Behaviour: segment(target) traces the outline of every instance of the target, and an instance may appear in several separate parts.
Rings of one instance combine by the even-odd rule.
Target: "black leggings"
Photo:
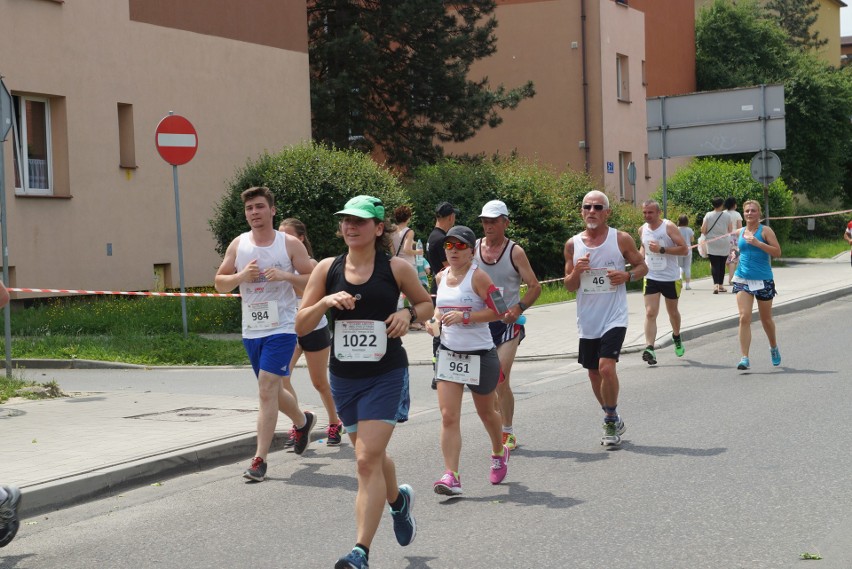
[[[709,254],[712,278],[715,285],[723,285],[726,265],[727,255],[721,256]]]

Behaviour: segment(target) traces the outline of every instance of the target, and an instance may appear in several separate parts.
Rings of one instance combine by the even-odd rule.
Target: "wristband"
[[[517,304],[520,308],[522,314],[527,308],[528,310],[528,305],[527,305],[524,303],[519,301]]]
[[[410,306],[406,307],[410,314],[410,322],[413,323],[417,320],[417,313],[413,306]]]

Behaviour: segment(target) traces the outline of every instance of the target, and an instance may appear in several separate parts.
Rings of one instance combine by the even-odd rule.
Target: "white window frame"
[[[20,120],[13,120],[13,129],[14,151],[16,155],[19,169],[18,178],[22,183],[20,187],[16,186],[15,191],[17,195],[53,195],[53,165],[50,102],[49,98],[20,95],[16,95],[19,105],[13,105],[13,113],[20,115]],[[33,101],[45,104],[45,139],[47,150],[46,160],[48,165],[47,188],[31,188],[29,181],[29,157],[26,141],[28,140],[27,128],[26,101]],[[20,133],[18,129],[18,123],[20,123]]]
[[[616,54],[616,71],[617,89],[616,93],[618,101],[630,102],[629,87],[629,61],[628,56],[621,54]]]

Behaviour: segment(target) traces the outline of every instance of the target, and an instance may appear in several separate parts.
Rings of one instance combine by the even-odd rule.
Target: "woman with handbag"
[[[725,268],[731,245],[727,236],[733,229],[730,215],[723,209],[724,199],[717,197],[711,201],[714,209],[705,215],[700,232],[704,238],[711,266],[711,272],[714,284],[714,294],[727,292],[723,285],[724,281]]]

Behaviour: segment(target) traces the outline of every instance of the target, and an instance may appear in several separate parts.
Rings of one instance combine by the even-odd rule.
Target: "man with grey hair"
[[[579,338],[578,362],[587,369],[593,392],[605,414],[601,444],[607,446],[620,444],[622,435],[627,429],[617,411],[619,383],[616,367],[626,334],[628,319],[626,283],[644,277],[648,269],[631,236],[627,233],[608,226],[607,222],[611,212],[607,195],[599,191],[591,191],[583,197],[581,213],[586,229],[569,239],[564,246],[565,270],[564,285],[568,290],[577,292],[577,319]],[[626,271],[626,263],[631,263],[631,271]]]
[[[676,225],[670,221],[661,217],[661,208],[655,200],[648,200],[643,203],[643,215],[646,222],[637,230],[642,244],[639,251],[644,256],[648,272],[643,284],[643,290],[646,315],[644,328],[646,347],[642,355],[643,360],[650,365],[656,365],[655,343],[657,335],[657,317],[659,312],[661,296],[665,298],[665,304],[671,325],[676,357],[683,357],[685,350],[680,334],[681,317],[677,306],[682,284],[677,257],[688,253],[689,249]]]

